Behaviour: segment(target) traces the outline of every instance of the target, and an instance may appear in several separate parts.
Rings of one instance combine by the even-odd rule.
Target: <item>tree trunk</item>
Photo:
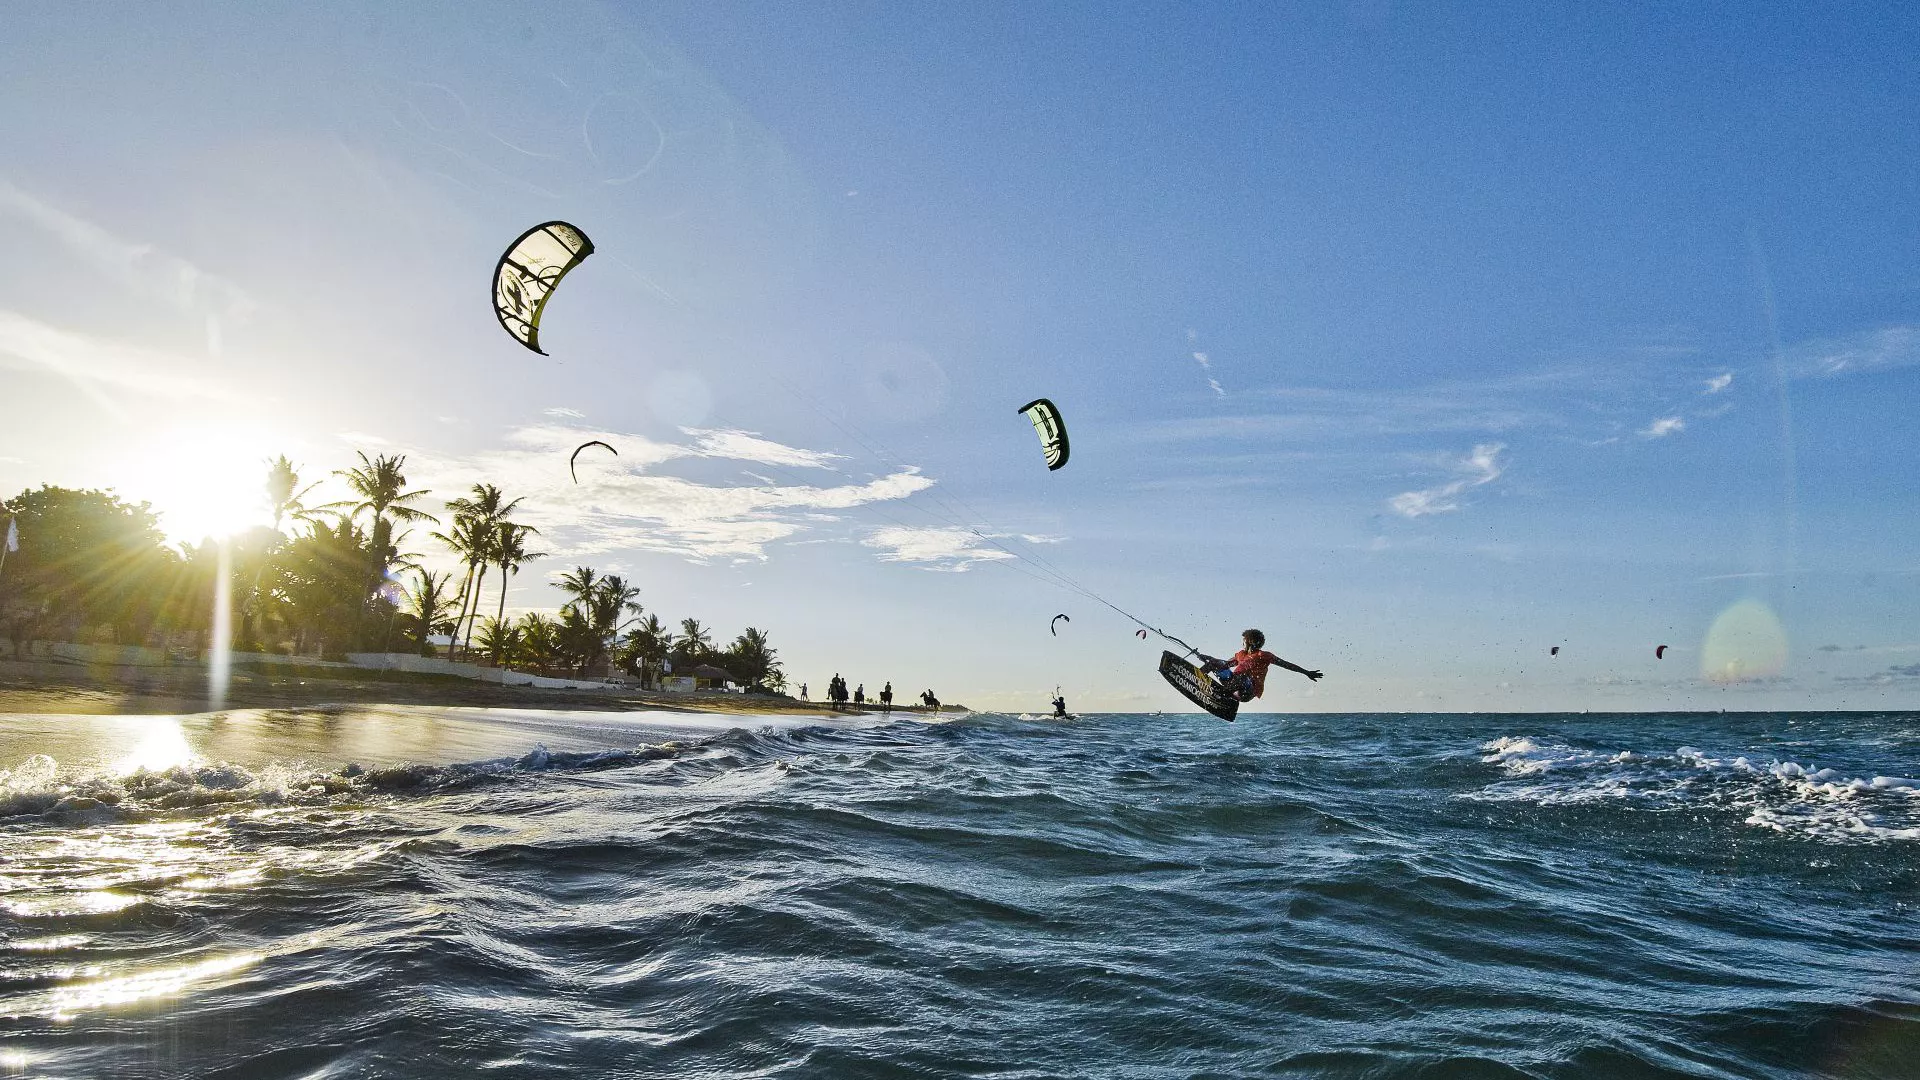
[[[468,611],[475,570],[475,563],[468,559],[460,595],[460,605],[455,619],[450,630],[447,658],[452,661],[457,659],[458,645],[462,627]]]
[[[473,624],[477,622],[479,601],[484,592],[484,580],[490,568],[488,564],[482,563],[479,567],[479,573],[475,588],[473,610],[469,615],[463,640],[462,649],[463,655],[470,656],[471,641],[473,630]]]
[[[500,565],[500,571],[502,582],[499,602],[496,617],[496,635],[499,631],[501,622],[504,617],[504,606],[509,582],[507,568],[504,562]],[[504,657],[496,653],[494,661],[496,667],[504,667]]]

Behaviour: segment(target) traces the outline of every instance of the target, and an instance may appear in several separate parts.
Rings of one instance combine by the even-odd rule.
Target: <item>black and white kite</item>
[[[562,221],[549,221],[526,231],[500,257],[493,279],[493,303],[497,319],[507,332],[532,351],[546,356],[539,343],[540,324],[546,302],[565,275],[595,250],[591,242],[579,228]]]
[[[1049,399],[1039,398],[1021,407],[1018,411],[1028,415],[1040,439],[1048,469],[1057,471],[1067,463],[1070,449],[1066,429],[1058,409]]]

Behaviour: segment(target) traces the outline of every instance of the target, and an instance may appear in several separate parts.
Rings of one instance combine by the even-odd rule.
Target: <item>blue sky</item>
[[[509,608],[553,606],[552,576],[580,562],[628,573],[662,618],[768,630],[796,682],[843,674],[992,708],[1041,708],[1057,683],[1077,708],[1179,709],[1153,670],[1160,646],[1055,574],[1193,642],[1222,650],[1256,624],[1279,654],[1329,673],[1319,685],[1280,676],[1262,705],[1281,710],[1878,707],[1920,706],[1920,562],[1912,490],[1920,449],[1905,415],[1920,380],[1920,86],[1911,58],[1920,18],[1901,6],[1447,8],[1381,3],[1338,5],[512,5],[169,5],[19,9],[0,49],[0,218],[15,241],[0,249],[0,491],[42,482],[113,486],[190,532],[283,451],[320,476],[362,450],[407,453],[413,481],[448,496],[483,478],[523,495],[552,555],[515,579]],[[539,358],[506,339],[486,310],[486,274],[508,239],[552,217],[578,223],[599,247],[550,304]],[[1017,405],[1045,394],[1067,414],[1074,460],[1049,474]],[[564,449],[597,435],[621,447],[621,460],[567,483]]]

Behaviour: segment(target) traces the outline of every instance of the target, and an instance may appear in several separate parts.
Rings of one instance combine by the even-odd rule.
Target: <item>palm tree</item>
[[[479,618],[479,606],[484,590],[484,582],[496,555],[500,540],[499,523],[476,519],[475,524],[481,544],[476,553],[479,563],[470,603],[455,636],[462,639],[461,646],[463,656],[468,652],[475,624]]]
[[[554,618],[538,612],[530,612],[523,615],[516,624],[519,630],[524,658],[538,669],[544,671],[552,669],[561,655],[560,644],[560,626]]]
[[[521,566],[543,556],[547,553],[526,551],[524,544],[525,536],[538,533],[538,529],[502,520],[495,527],[495,542],[492,553],[501,575],[500,599],[495,620],[496,625],[504,623],[504,609],[509,575],[516,575]],[[496,667],[500,663],[496,654]]]
[[[650,670],[657,676],[666,657],[674,642],[671,633],[655,614],[648,614],[628,632],[623,650],[623,667],[638,675]]]
[[[349,520],[342,518],[332,526],[316,520],[305,535],[294,538],[281,557],[277,588],[283,593],[296,636],[296,650],[304,653],[307,642],[318,642],[321,655],[343,651],[351,628],[365,613],[363,581],[369,556],[369,537]]]
[[[457,516],[447,533],[433,532],[432,536],[450,548],[466,567],[457,599],[458,610],[454,623],[456,637],[465,620],[477,569],[488,556],[491,540],[491,527],[471,517]],[[455,643],[450,643],[450,659]]]
[[[364,511],[372,514],[369,551],[370,558],[362,594],[363,601],[374,593],[377,583],[399,554],[393,544],[392,527],[394,522],[439,521],[434,516],[407,504],[430,493],[425,490],[406,491],[405,455],[381,455],[371,460],[360,450],[361,466],[334,472],[345,480],[358,501],[349,500],[330,506],[348,508],[348,517],[357,517]]]
[[[570,599],[563,607],[574,607],[583,606],[589,603],[598,585],[598,574],[592,567],[578,566],[572,572],[564,573],[556,584],[561,590],[569,595]]]
[[[673,645],[673,654],[677,657],[693,663],[700,663],[706,661],[713,649],[708,633],[696,619],[688,617],[680,621],[681,632]]]
[[[364,451],[359,451],[361,466],[334,472],[342,477],[359,500],[330,504],[334,507],[349,507],[349,516],[356,517],[364,511],[373,515],[372,538],[377,548],[383,550],[391,543],[392,522],[439,521],[434,516],[407,504],[431,493],[426,490],[407,491],[404,471],[405,455],[382,455],[370,460]]]
[[[777,680],[783,685],[784,679],[777,658],[777,650],[771,647],[765,632],[749,626],[734,642],[727,653],[730,668],[740,675],[748,686],[773,685]]]
[[[422,656],[433,656],[429,636],[439,630],[452,628],[447,617],[456,606],[454,598],[450,595],[452,580],[450,573],[434,574],[416,566],[419,577],[415,586],[407,590],[404,596],[406,605],[402,613],[409,621],[414,638]]]
[[[310,521],[312,517],[302,502],[318,483],[300,487],[298,468],[283,454],[267,461],[268,470],[265,485],[272,511],[271,531],[264,535],[252,583],[243,600],[241,608],[242,625],[240,639],[249,648],[258,648],[257,624],[263,606],[262,583],[270,563],[274,562],[286,539],[280,532],[283,520]]]
[[[609,574],[599,580],[584,605],[575,604],[568,609],[585,623],[589,647],[585,665],[589,673],[601,664],[612,642],[616,640],[624,625],[622,615],[630,613],[637,616],[643,610],[636,601],[640,591],[637,587],[628,587],[621,576]]]
[[[469,543],[463,550],[469,561],[469,580],[473,586],[470,602],[463,590],[460,624],[464,625],[467,638],[471,638],[488,567],[495,560],[499,542],[498,530],[524,499],[506,500],[502,491],[491,483],[477,483],[472,488],[473,498],[457,497],[446,502],[446,508],[454,513],[456,525],[463,519],[469,520]]]
[[[310,521],[310,513],[303,504],[303,498],[318,486],[318,482],[300,488],[298,468],[283,454],[267,462],[269,469],[266,485],[273,514],[272,529],[278,533],[283,519],[291,518],[296,521]]]
[[[525,649],[524,634],[520,623],[508,622],[495,618],[484,620],[479,631],[479,647],[490,655],[496,667],[509,667],[521,659]]]

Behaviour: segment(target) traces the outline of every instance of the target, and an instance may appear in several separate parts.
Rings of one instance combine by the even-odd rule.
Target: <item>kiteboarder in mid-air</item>
[[[1200,654],[1203,670],[1223,688],[1243,703],[1262,696],[1266,673],[1269,667],[1276,665],[1301,674],[1315,681],[1322,679],[1323,672],[1301,667],[1264,650],[1265,636],[1260,629],[1243,630],[1243,648],[1229,661]]]

